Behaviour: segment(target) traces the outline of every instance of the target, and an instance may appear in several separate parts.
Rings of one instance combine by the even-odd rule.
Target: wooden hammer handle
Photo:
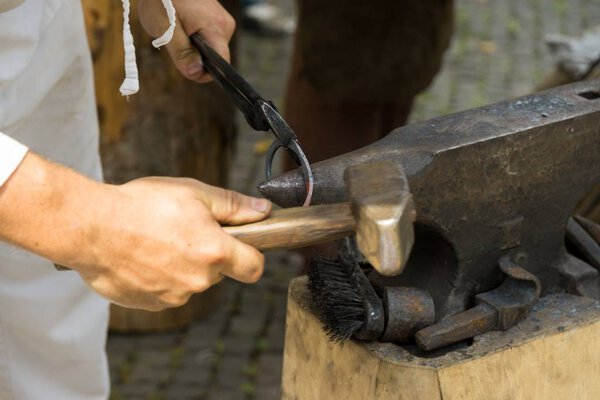
[[[341,238],[353,234],[356,229],[356,222],[349,203],[340,203],[336,204],[305,207],[300,207],[276,210],[267,219],[254,223],[244,225],[223,227],[225,231],[239,240],[262,251],[280,249],[290,249],[308,246]],[[68,270],[69,268],[56,264],[54,266],[59,270]]]
[[[353,214],[349,203],[339,203],[334,204],[276,210],[265,220],[245,225],[224,227],[225,231],[239,240],[260,250],[289,249],[302,247],[338,239],[353,234],[356,229],[356,220]]]

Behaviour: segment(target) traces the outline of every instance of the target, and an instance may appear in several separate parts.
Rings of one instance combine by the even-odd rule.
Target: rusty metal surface
[[[514,325],[525,316],[538,301],[541,291],[541,283],[536,277],[524,269],[504,257],[500,262],[500,269],[506,276],[505,280],[497,289],[476,295],[477,306],[452,316],[425,328],[416,333],[415,338],[418,345],[425,350],[432,350],[493,330],[505,330]]]
[[[579,215],[578,215],[574,217],[581,226],[593,237],[596,242],[596,243],[600,243],[600,225],[599,225],[592,221],[586,218]]]
[[[559,265],[557,267],[564,280],[563,282],[565,290],[570,293],[590,298],[600,299],[600,276],[597,270],[587,263],[576,257],[570,254],[566,254],[565,261]]]
[[[378,286],[410,286],[426,290],[433,296],[438,320],[465,310],[471,305],[476,294],[492,290],[502,282],[503,275],[498,268],[498,260],[507,255],[540,279],[545,293],[565,291],[580,284],[567,255],[564,242],[567,219],[578,202],[600,179],[600,100],[584,93],[600,93],[600,81],[596,80],[565,86],[552,90],[399,128],[374,144],[350,153],[314,164],[315,188],[312,204],[339,202],[348,197],[343,175],[348,166],[375,160],[390,160],[401,163],[407,175],[416,208],[415,244],[404,273],[396,278],[372,277]],[[305,192],[300,171],[293,171],[260,185],[261,192],[281,206],[301,205]],[[592,269],[581,275],[588,283],[598,279],[598,270]]]
[[[482,293],[475,296],[476,302],[480,304],[488,304],[498,311],[498,315],[496,329],[504,330],[515,324],[519,320],[527,313],[539,299],[542,290],[541,283],[538,278],[523,268],[519,267],[507,258],[502,258],[499,263],[499,268],[506,276],[504,282],[497,288],[491,291]]]
[[[384,333],[380,340],[386,342],[405,342],[412,341],[415,332],[432,324],[435,320],[435,312],[433,300],[429,294],[425,291],[417,288],[397,287],[386,287],[383,292],[383,301],[386,318],[386,325]]]
[[[457,314],[428,327],[417,332],[415,338],[418,346],[423,349],[429,351],[490,331],[496,326],[498,313],[494,308],[486,304],[480,304],[480,305]]]
[[[600,270],[600,245],[590,233],[585,229],[573,218],[569,218],[567,225],[567,240],[569,240],[581,254],[584,259],[596,269]]]

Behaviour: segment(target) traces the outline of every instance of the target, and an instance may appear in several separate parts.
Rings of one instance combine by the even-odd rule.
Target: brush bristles
[[[340,260],[323,257],[313,257],[308,272],[309,281],[308,286],[315,309],[321,319],[330,340],[336,342],[341,343],[349,339],[362,328],[364,321],[365,307],[354,273],[354,265],[343,265]]]

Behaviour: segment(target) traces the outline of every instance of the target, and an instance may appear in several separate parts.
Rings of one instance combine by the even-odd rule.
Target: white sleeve
[[[8,136],[0,132],[0,187],[6,182],[19,165],[28,151],[27,147]]]

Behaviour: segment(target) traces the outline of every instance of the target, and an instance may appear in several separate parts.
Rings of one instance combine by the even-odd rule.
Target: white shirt
[[[80,0],[0,0],[0,132],[0,185],[5,183],[21,162],[28,148],[45,157],[95,179],[102,179],[98,149],[98,131],[91,59],[87,43]],[[50,261],[0,241],[0,400],[38,399],[103,400],[109,396],[109,381],[106,355],[104,350],[108,320],[108,302],[92,291],[75,271],[57,272]],[[170,0],[163,0],[173,27],[175,15]],[[167,41],[172,33],[171,27],[165,35]]]
[[[0,182],[5,181],[18,165],[28,148],[49,159],[67,166],[95,179],[102,179],[98,150],[98,131],[91,59],[86,37],[80,0],[26,0],[16,7],[13,1],[0,0],[0,8],[11,10],[0,12],[0,132]],[[57,272],[50,261],[0,241],[0,400],[38,399],[105,400],[110,392],[106,355],[104,350],[108,318],[108,303],[90,289],[75,271]]]
[[[6,135],[0,132],[0,187],[4,184],[21,162],[28,150],[26,146]],[[27,58],[27,48],[19,48],[18,43],[11,45],[6,44],[3,46],[4,54],[0,55],[0,82],[6,82],[15,76],[15,74],[22,70]],[[0,13],[6,12],[22,4],[24,0],[0,0]],[[5,20],[5,24],[12,25],[6,29],[0,29],[0,39],[6,42],[14,40],[8,37],[8,31],[14,31],[14,23]],[[39,20],[39,12],[36,19],[36,15],[32,15],[33,21]],[[0,122],[3,118],[3,111],[0,106]],[[28,33],[26,32],[21,38],[26,38]],[[28,29],[23,30],[28,32]],[[27,39],[22,42],[27,42]]]
[[[41,32],[62,4],[62,0],[39,0],[35,1],[15,0],[0,0],[0,14],[4,13],[0,27],[0,105],[0,127],[11,122],[3,119],[8,113],[14,121],[23,117],[24,113],[32,111],[24,105],[32,103],[23,103],[15,102],[19,107],[15,110],[2,110],[2,97],[13,96],[23,93],[2,93],[2,84],[11,83],[28,66],[37,47]],[[129,0],[123,2],[125,23],[123,31],[125,52],[125,78],[121,88],[121,94],[126,95],[135,94],[139,89],[137,66],[132,36],[129,27]],[[27,147],[9,137],[0,131],[0,188],[16,169],[27,152]],[[169,28],[161,37],[153,41],[153,45],[157,48],[166,44],[171,40],[174,31],[176,18],[175,11],[171,0],[162,0],[169,20]],[[60,54],[65,49],[60,49],[57,55],[47,54],[60,60]],[[20,5],[18,12],[8,12]],[[52,61],[47,67],[54,66]]]

